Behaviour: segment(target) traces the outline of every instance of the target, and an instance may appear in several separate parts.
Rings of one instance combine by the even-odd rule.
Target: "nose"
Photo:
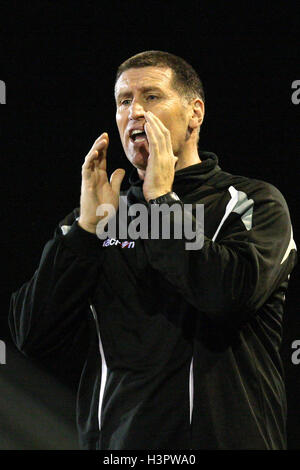
[[[137,101],[134,100],[136,99],[133,99],[130,106],[129,117],[129,119],[135,120],[141,118],[145,117],[144,116],[145,111],[142,105]]]

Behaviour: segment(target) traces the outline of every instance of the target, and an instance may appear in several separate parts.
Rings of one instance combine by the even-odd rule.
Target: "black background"
[[[0,338],[7,343],[7,364],[0,366],[0,416],[2,423],[0,434],[0,449],[76,449],[78,445],[75,426],[75,397],[76,379],[57,377],[20,355],[11,342],[7,324],[10,294],[31,277],[38,264],[43,246],[52,236],[55,226],[66,214],[79,205],[81,170],[83,159],[96,138],[104,131],[109,132],[108,172],[120,166],[129,174],[130,166],[123,152],[116,127],[113,88],[116,69],[121,62],[136,53],[152,49],[168,51],[184,58],[198,71],[206,92],[206,116],[202,127],[199,148],[215,152],[219,157],[220,166],[226,171],[268,181],[282,192],[289,205],[296,244],[300,234],[299,216],[299,106],[292,103],[292,81],[300,80],[299,59],[299,29],[300,11],[294,2],[253,2],[243,11],[233,2],[206,2],[134,1],[86,2],[43,2],[1,2],[0,79],[6,82],[7,104],[0,107],[0,146],[2,165],[2,227],[1,232],[2,270],[1,285],[3,294],[0,322]],[[291,277],[286,307],[282,353],[286,375],[288,403],[288,429],[289,449],[300,449],[300,367],[291,363],[292,341],[300,339],[299,290],[299,272],[297,267]],[[122,187],[129,185],[126,177]]]

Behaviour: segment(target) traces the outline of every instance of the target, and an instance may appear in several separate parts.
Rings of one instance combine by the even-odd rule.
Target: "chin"
[[[138,153],[131,157],[130,160],[133,166],[138,169],[145,171],[147,167],[148,160],[149,154],[147,153]]]

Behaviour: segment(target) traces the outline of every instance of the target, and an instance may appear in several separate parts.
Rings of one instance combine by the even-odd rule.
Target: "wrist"
[[[145,198],[148,203],[149,203],[150,200],[153,200],[170,193],[172,192],[172,189],[164,189],[162,190],[157,190],[146,197]]]

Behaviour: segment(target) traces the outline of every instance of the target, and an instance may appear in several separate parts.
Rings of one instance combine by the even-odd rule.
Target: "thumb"
[[[110,183],[112,188],[115,193],[119,194],[120,192],[120,190],[121,184],[125,175],[125,171],[126,170],[118,168],[120,169],[116,169],[112,174],[110,178]]]

